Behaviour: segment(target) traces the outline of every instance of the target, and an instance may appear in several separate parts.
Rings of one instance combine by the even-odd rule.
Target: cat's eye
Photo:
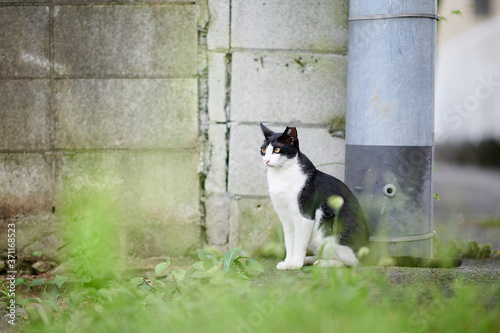
[[[264,155],[266,153],[266,149],[265,148],[261,148],[261,151]]]
[[[277,146],[274,150],[274,153],[279,153],[280,152],[280,148],[278,147]]]

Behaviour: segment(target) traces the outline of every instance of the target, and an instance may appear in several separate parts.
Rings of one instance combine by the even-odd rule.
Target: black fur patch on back
[[[321,208],[323,215],[320,221],[320,228],[325,237],[335,235],[338,237],[339,244],[349,246],[355,251],[364,246],[368,246],[368,231],[363,213],[359,204],[356,198],[345,184],[336,178],[332,176],[317,170],[308,158],[303,154],[299,152],[299,161],[304,172],[308,177],[304,187],[300,193],[298,200],[302,215],[309,219],[315,219],[316,211]],[[344,199],[344,203],[340,210],[337,220],[337,224],[335,224],[335,212],[333,208],[328,205],[328,199],[332,196],[339,196]]]

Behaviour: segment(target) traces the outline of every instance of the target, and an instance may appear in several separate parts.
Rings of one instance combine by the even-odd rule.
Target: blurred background
[[[500,2],[491,0],[440,0],[439,5],[439,12],[442,18],[438,25],[437,59],[436,66],[436,94],[435,135],[436,147],[435,153],[436,165],[434,177],[435,192],[439,195],[440,200],[435,202],[435,227],[446,226],[447,233],[455,237],[475,239],[481,242],[491,242],[497,249],[500,245],[500,39]]]

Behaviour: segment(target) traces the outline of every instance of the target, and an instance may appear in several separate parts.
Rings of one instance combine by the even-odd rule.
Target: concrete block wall
[[[0,234],[5,235],[7,222],[16,221],[20,236],[18,247],[29,253],[35,250],[54,255],[63,242],[58,236],[55,217],[66,203],[84,200],[89,191],[113,193],[110,203],[120,214],[119,224],[126,227],[120,239],[128,254],[136,256],[183,255],[204,244],[214,245],[224,249],[241,245],[249,254],[271,240],[277,240],[280,226],[267,192],[266,170],[258,152],[263,138],[258,124],[262,121],[276,131],[283,131],[286,125],[297,126],[302,150],[322,169],[343,179],[344,145],[342,134],[345,111],[348,0],[289,1],[285,0],[148,0],[133,2],[118,0],[44,0],[0,2]],[[8,242],[0,242],[0,252],[6,248]]]
[[[302,1],[271,0],[267,1],[226,0],[208,0],[210,22],[207,35],[209,96],[208,101],[209,136],[211,161],[205,186],[206,229],[208,243],[227,249],[240,245],[248,252],[254,252],[268,242],[278,239],[280,225],[269,198],[267,186],[266,169],[261,160],[259,151],[263,138],[259,125],[261,121],[276,131],[283,131],[286,125],[297,126],[302,151],[321,169],[343,180],[344,142],[342,135],[345,118],[345,106],[347,63],[347,31],[348,1],[338,0]]]
[[[79,201],[85,191],[112,191],[118,197],[109,200],[124,219],[116,222],[121,226],[127,226],[124,241],[128,254],[139,256],[180,255],[202,245],[199,174],[200,144],[198,83],[200,79],[198,5],[193,1],[170,1],[134,2],[87,0],[79,1],[35,1],[0,2],[0,211],[2,236],[7,222],[16,221],[19,236],[17,246],[29,255],[33,250],[54,256],[64,241],[59,236],[55,217],[65,203]],[[7,248],[6,236],[1,238],[0,251]]]

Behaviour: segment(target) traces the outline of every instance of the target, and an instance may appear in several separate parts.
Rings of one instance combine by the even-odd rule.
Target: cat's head
[[[276,133],[271,130],[262,124],[260,124],[262,130],[265,138],[262,146],[261,147],[261,155],[264,163],[269,167],[280,168],[286,166],[289,161],[297,156],[299,152],[299,143],[297,135],[297,131],[295,127],[287,127],[283,133]]]

